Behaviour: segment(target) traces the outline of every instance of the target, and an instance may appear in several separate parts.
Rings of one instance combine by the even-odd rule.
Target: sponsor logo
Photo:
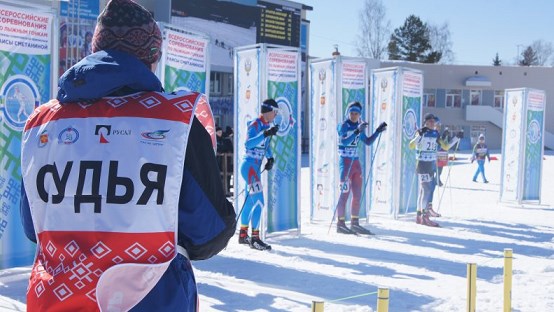
[[[278,136],[283,136],[287,135],[293,127],[296,121],[293,116],[293,112],[292,107],[287,98],[283,97],[278,97],[276,101],[279,107],[279,112],[274,120],[274,124],[279,126]]]
[[[405,112],[403,120],[403,130],[405,137],[411,139],[415,134],[417,127],[417,120],[415,111],[413,109],[409,109]]]
[[[0,111],[4,111],[5,121],[10,128],[17,130],[22,130],[27,119],[33,112],[40,102],[40,94],[37,87],[33,81],[26,76],[22,75],[14,75],[7,79],[0,88],[0,99],[2,99],[4,105],[0,107]]]
[[[142,132],[141,135],[142,138],[148,140],[156,140],[154,141],[164,140],[166,139],[166,135],[165,134],[171,130],[155,130],[157,131],[147,132]]]
[[[252,68],[252,62],[250,58],[246,58],[245,60],[244,67],[245,70],[247,75],[248,76]]]
[[[105,138],[111,134],[111,125],[97,125],[96,124],[95,135],[99,136],[99,143],[105,144],[110,142]]]
[[[528,136],[530,143],[535,144],[540,140],[541,136],[541,128],[538,121],[536,120],[532,120],[529,125],[528,128]]]
[[[79,138],[79,132],[74,128],[70,126],[64,129],[59,133],[58,138],[58,143],[61,144],[69,145],[75,143]]]
[[[320,118],[320,131],[325,131],[327,128],[327,120],[324,118]]]
[[[48,135],[47,130],[43,130],[39,136],[39,138],[38,147],[41,148],[47,145],[47,144],[49,140],[49,136]]]
[[[112,129],[112,125],[96,125],[95,131],[95,135],[100,137],[99,138],[99,143],[103,144],[110,143],[108,139],[109,136],[128,136],[132,134],[132,131],[129,129]]]
[[[380,85],[381,87],[382,92],[385,92],[387,88],[388,84],[388,82],[386,78],[383,78],[381,81]]]

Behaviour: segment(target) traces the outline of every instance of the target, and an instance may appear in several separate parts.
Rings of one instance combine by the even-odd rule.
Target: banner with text
[[[162,66],[163,71],[162,78],[164,88],[168,92],[183,90],[188,90],[206,94],[208,63],[208,39],[202,37],[189,34],[165,26],[163,27],[164,35]]]
[[[386,131],[381,134],[380,146],[376,150],[377,146],[372,147],[372,154],[375,154],[374,158],[373,171],[370,186],[370,212],[373,214],[380,214],[391,215],[392,211],[395,181],[394,176],[396,169],[394,161],[397,152],[396,143],[398,123],[402,121],[397,120],[395,112],[398,108],[397,100],[399,91],[398,73],[398,69],[388,69],[384,70],[373,70],[370,83],[371,89],[371,125],[378,125],[383,122],[386,122],[388,126]]]
[[[300,196],[300,126],[298,122],[300,115],[300,55],[298,51],[286,51],[278,49],[268,49],[267,54],[267,97],[275,99],[279,106],[279,112],[274,122],[280,128],[277,136],[272,139],[271,146],[275,160],[275,165],[268,175],[267,231],[272,232],[299,228]]]
[[[542,164],[544,141],[544,120],[545,116],[544,111],[546,101],[545,100],[545,92],[537,90],[530,90],[527,94],[527,103],[526,126],[524,160],[524,175],[522,200],[527,200],[540,201],[542,172]]]
[[[336,83],[336,60],[327,60],[310,63],[310,82],[311,136],[310,140],[311,178],[311,221],[327,221],[332,218],[336,203],[338,190],[338,172],[337,168],[338,161],[336,133],[337,126]]]
[[[2,69],[0,73],[0,269],[8,267],[28,265],[32,263],[36,246],[28,241],[22,230],[20,212],[21,176],[20,160],[21,154],[21,132],[28,117],[39,104],[50,99],[51,85],[52,15],[23,9],[0,6],[0,18],[2,22],[0,29],[0,65]]]
[[[521,175],[522,171],[521,167],[522,159],[522,154],[521,150],[524,140],[522,133],[522,129],[524,129],[523,119],[525,107],[524,106],[525,96],[524,89],[507,89],[505,92],[503,137],[502,152],[502,170],[500,194],[501,201],[521,201],[520,186]]]
[[[240,172],[240,167],[245,155],[245,144],[247,136],[247,124],[259,116],[261,99],[262,99],[261,90],[261,48],[254,48],[245,50],[237,50],[235,54],[235,62],[234,71],[235,86],[234,101],[235,105],[234,109],[235,113],[234,128],[234,177],[235,209],[237,214],[244,203],[246,192],[244,191],[246,188],[245,182],[242,178]]]

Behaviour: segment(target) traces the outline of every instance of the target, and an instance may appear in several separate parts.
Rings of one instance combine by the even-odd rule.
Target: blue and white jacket
[[[271,137],[264,137],[264,131],[270,128],[271,124],[266,121],[262,115],[254,120],[248,123],[247,134],[247,138],[245,142],[245,146],[246,152],[245,157],[245,161],[252,161],[256,162],[261,160],[265,157],[270,159],[272,156],[272,151],[268,146]]]
[[[358,151],[358,143],[361,141],[367,145],[371,145],[375,140],[378,136],[378,132],[374,132],[369,138],[363,130],[361,133],[356,134],[355,131],[361,123],[359,121],[355,123],[350,120],[351,119],[346,119],[342,124],[337,127],[339,137],[338,148],[339,156],[347,158],[357,159],[359,158]]]

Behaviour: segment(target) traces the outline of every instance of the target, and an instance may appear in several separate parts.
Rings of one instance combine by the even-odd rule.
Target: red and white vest
[[[94,103],[74,103],[62,105],[55,99],[37,108],[26,124],[23,136],[22,159],[22,172],[37,239],[38,249],[27,292],[27,306],[29,311],[127,311],[143,299],[159,280],[176,254],[177,242],[178,204],[188,137],[197,103],[205,103],[209,109],[205,96],[195,93],[166,94],[158,92],[142,92],[122,97],[104,98]]]

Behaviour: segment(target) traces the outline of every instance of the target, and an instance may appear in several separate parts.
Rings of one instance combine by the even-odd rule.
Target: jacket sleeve
[[[338,126],[338,132],[340,143],[345,146],[351,144],[355,139],[357,135],[357,134],[353,132],[349,135],[348,132],[348,126],[346,123],[342,123],[344,124]]]
[[[263,130],[259,125],[257,121],[255,120],[248,125],[247,132],[247,138],[245,144],[246,148],[248,149],[252,149],[259,145],[262,141],[266,139],[266,138],[263,134]]]
[[[30,207],[23,182],[21,185],[21,197],[20,208],[21,220],[24,232],[28,239],[35,243],[36,243],[36,237],[32,217]]]
[[[186,249],[191,260],[200,260],[207,259],[215,255],[225,248],[229,240],[234,234],[236,226],[234,207],[226,198],[210,136],[195,116],[193,121],[186,150],[185,167],[179,201],[178,244]]]
[[[380,134],[376,131],[369,137],[364,133],[366,132],[362,132],[362,138],[363,142],[367,145],[369,145],[373,144],[375,140],[376,140],[379,135]]]

